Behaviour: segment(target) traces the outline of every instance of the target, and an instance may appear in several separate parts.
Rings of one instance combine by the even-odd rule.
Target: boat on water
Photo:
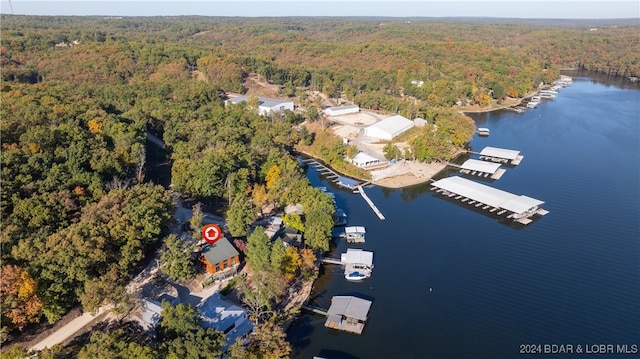
[[[355,281],[359,281],[368,278],[370,275],[371,274],[367,275],[358,271],[355,271],[345,274],[345,278],[348,280]]]
[[[483,136],[489,136],[490,134],[490,130],[487,128],[485,128],[481,127],[483,128],[478,128],[477,131],[478,135]]]
[[[373,252],[366,251],[359,249],[355,249],[349,248],[346,253],[341,254],[341,262],[345,267],[344,275],[347,280],[359,281],[370,277],[373,269]]]
[[[342,209],[338,208],[334,216],[334,225],[337,226],[343,226],[347,224],[347,215]]]
[[[527,103],[527,108],[533,108],[537,107],[540,103],[540,101],[531,101]]]

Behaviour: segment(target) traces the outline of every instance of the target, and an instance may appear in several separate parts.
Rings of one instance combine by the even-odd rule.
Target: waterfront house
[[[226,344],[223,348],[223,352],[227,350],[229,346],[236,342],[237,338],[242,338],[249,334],[253,328],[253,324],[248,318],[247,310],[227,300],[221,298],[220,293],[216,293],[203,300],[197,307],[199,313],[202,320],[201,325],[206,328],[211,328],[221,331],[225,336]]]
[[[217,274],[223,272],[231,272],[236,271],[240,263],[239,257],[239,253],[224,236],[213,244],[206,245],[201,251],[199,258],[201,263],[205,266],[206,272],[213,274]]]

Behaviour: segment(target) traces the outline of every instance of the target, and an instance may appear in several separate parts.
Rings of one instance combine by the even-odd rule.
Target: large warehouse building
[[[414,126],[414,122],[400,115],[395,115],[370,126],[364,129],[364,135],[367,137],[388,140],[392,140],[393,138],[410,129]]]

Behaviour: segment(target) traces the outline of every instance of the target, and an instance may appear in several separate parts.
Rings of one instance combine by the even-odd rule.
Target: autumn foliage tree
[[[42,302],[37,293],[37,283],[25,269],[15,265],[6,265],[2,267],[2,279],[0,282],[0,297],[2,320],[3,326],[7,325],[21,330],[30,323],[38,322],[41,314]]]

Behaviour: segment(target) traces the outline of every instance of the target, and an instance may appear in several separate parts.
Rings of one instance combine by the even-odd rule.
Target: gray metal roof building
[[[507,211],[512,212],[508,217],[516,220],[525,219],[535,214],[543,215],[549,212],[538,208],[546,202],[537,199],[522,195],[517,195],[468,180],[461,177],[455,176],[442,179],[435,182],[432,185],[452,197],[457,195],[456,199],[460,199],[464,202],[470,201],[468,204],[477,203],[493,210],[490,211],[502,210],[497,213],[502,214]],[[522,220],[521,223],[528,224],[527,220]]]
[[[216,242],[212,245],[207,245],[200,253],[206,258],[209,263],[214,264],[235,256],[240,254],[231,244],[226,238],[227,237],[222,237]]]

